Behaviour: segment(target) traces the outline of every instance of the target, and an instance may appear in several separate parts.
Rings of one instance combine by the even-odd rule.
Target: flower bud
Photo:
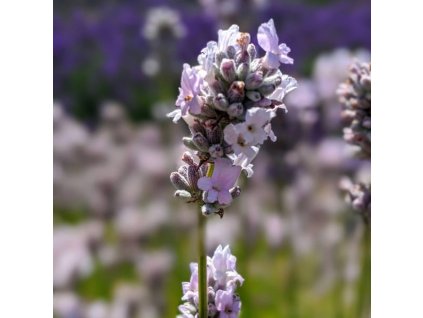
[[[183,176],[185,180],[186,178],[187,180],[187,173],[188,167],[185,165],[179,167],[177,172]]]
[[[206,134],[209,144],[219,144],[221,141],[223,137],[221,128],[219,126],[215,126],[207,129],[206,130]]]
[[[235,57],[236,51],[235,47],[231,45],[227,47],[226,51],[228,58],[233,59]]]
[[[205,131],[203,125],[201,125],[198,121],[194,121],[194,123],[189,127],[192,134],[194,134],[198,132],[203,133],[204,135]]]
[[[271,84],[266,84],[261,86],[260,86],[259,90],[260,92],[263,96],[267,96],[271,94],[275,91],[276,87],[275,85]]]
[[[204,127],[205,129],[210,128],[212,128],[216,126],[217,122],[217,120],[215,119],[208,119],[204,121]]]
[[[228,111],[227,112],[229,116],[234,117],[238,117],[242,116],[244,112],[244,108],[242,103],[233,103],[228,107]]]
[[[263,73],[260,71],[256,71],[258,72],[251,73],[248,75],[245,81],[245,85],[246,89],[251,90],[253,90],[257,88],[262,84],[263,80]]]
[[[215,115],[216,115],[214,110],[209,106],[205,104],[204,103],[201,107],[201,116],[210,117],[215,117]]]
[[[190,187],[187,181],[182,175],[177,172],[172,172],[170,175],[170,179],[172,183],[177,190],[185,190],[189,192],[190,191]]]
[[[235,80],[236,76],[236,71],[235,64],[234,60],[224,58],[226,59],[223,59],[221,64],[220,67],[220,72],[223,78],[228,82],[232,82]]]
[[[192,139],[193,138],[187,137],[183,137],[182,140],[183,144],[188,148],[194,150],[198,150],[197,146],[195,144]]]
[[[237,198],[241,193],[241,190],[239,186],[237,186],[233,188],[230,191],[230,193],[233,199]]]
[[[275,87],[279,86],[282,82],[282,79],[280,75],[271,75],[273,76],[268,76],[264,79],[263,84],[264,85],[274,85]]]
[[[215,60],[216,64],[219,66],[220,66],[223,60],[223,59],[227,58],[227,56],[225,52],[219,51],[221,52],[216,53]]]
[[[189,166],[187,176],[188,174],[188,182],[190,186],[193,190],[197,190],[198,189],[197,184],[199,177],[199,173],[196,166]]]
[[[240,102],[244,99],[245,95],[245,83],[241,81],[236,81],[234,82],[233,82],[228,90],[227,94],[229,101],[229,102],[233,103],[236,102]]]
[[[261,99],[258,103],[258,106],[261,107],[267,107],[271,105],[272,103],[272,101],[271,100],[267,98],[265,98]]]
[[[213,96],[211,95],[207,95],[205,98],[205,102],[207,105],[211,105],[213,102]]]
[[[241,32],[238,39],[237,40],[237,44],[244,50],[249,44],[251,40],[251,37],[249,33],[245,32]]]
[[[213,93],[216,94],[224,92],[224,88],[223,88],[221,83],[219,82],[221,81],[216,80],[214,81],[210,84],[210,87]]]
[[[208,141],[204,135],[200,133],[196,133],[192,138],[193,141],[199,150],[203,151],[207,151],[208,147],[209,149],[209,145]]]
[[[212,214],[218,213],[219,212],[219,208],[217,208],[214,204],[206,203],[201,207],[201,211],[204,216],[208,216]],[[206,192],[202,193],[205,194]]]
[[[262,63],[261,59],[255,59],[250,62],[250,70],[251,72],[255,72],[261,67]]]
[[[219,144],[214,144],[209,148],[209,152],[212,157],[215,158],[219,158],[223,156],[224,154],[223,147]]]
[[[245,63],[249,63],[249,56],[247,52],[248,51],[242,50],[244,51],[239,52],[236,57],[236,64]]]
[[[256,91],[247,91],[246,94],[247,97],[252,101],[256,102],[262,99],[262,97],[260,93]]]
[[[175,197],[179,197],[188,199],[192,198],[192,196],[188,191],[182,190],[177,190],[174,194]]]
[[[247,51],[250,58],[250,61],[254,60],[256,58],[256,54],[257,54],[256,48],[254,44],[250,43],[247,48]]]
[[[182,161],[186,163],[190,166],[194,166],[197,164],[195,164],[193,156],[188,152],[184,152],[183,156],[182,157]]]
[[[245,80],[245,79],[248,74],[249,69],[249,65],[246,63],[242,63],[238,66],[237,71],[237,76],[239,80]]]
[[[229,105],[228,101],[225,96],[224,94],[220,93],[214,97],[213,104],[215,108],[222,111],[226,111]]]

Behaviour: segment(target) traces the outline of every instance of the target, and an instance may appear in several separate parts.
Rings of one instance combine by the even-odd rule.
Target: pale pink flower
[[[206,198],[209,203],[213,203],[217,201],[221,204],[225,204],[226,205],[232,203],[232,197],[230,193],[230,189],[233,188],[239,176],[241,171],[241,167],[237,166],[233,166],[230,160],[225,158],[220,158],[215,160],[215,165],[212,177],[203,177],[199,179],[197,185],[201,190],[206,191]]]

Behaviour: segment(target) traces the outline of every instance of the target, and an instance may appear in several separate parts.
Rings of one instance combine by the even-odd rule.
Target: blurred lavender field
[[[353,60],[370,61],[370,1],[280,1],[274,0],[110,1],[61,1],[54,4],[54,216],[54,315],[68,318],[175,317],[182,293],[181,283],[189,278],[189,262],[196,261],[196,207],[184,204],[174,198],[169,174],[180,163],[182,128],[164,116],[174,107],[183,62],[194,62],[207,41],[216,39],[218,30],[237,22],[243,30],[255,33],[258,25],[270,18],[274,19],[280,39],[291,47],[295,64],[285,69],[299,80],[299,88],[286,98],[288,113],[275,118],[273,128],[279,139],[274,143],[266,143],[255,162],[255,173],[252,179],[243,178],[244,197],[226,211],[223,220],[212,216],[207,225],[207,246],[210,254],[218,244],[230,244],[233,254],[237,256],[238,272],[248,279],[239,291],[242,301],[241,317],[370,317],[370,228],[345,200],[339,184],[346,177],[365,182],[370,180],[369,161],[355,159],[352,148],[342,138],[341,105],[336,94],[339,84],[347,78],[349,67]]]

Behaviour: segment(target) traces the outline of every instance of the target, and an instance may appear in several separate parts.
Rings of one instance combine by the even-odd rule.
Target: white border
[[[0,143],[1,147],[0,164],[0,209],[1,213],[0,246],[1,255],[0,268],[1,317],[52,317],[52,100],[52,1],[2,1],[0,5]],[[423,207],[422,167],[423,163],[422,139],[423,113],[422,96],[423,89],[421,35],[423,16],[417,1],[382,1],[372,0],[372,54],[373,111],[372,205],[372,318],[423,317],[422,295],[423,277]]]
[[[52,40],[52,1],[1,1],[0,6],[0,97],[0,210],[1,214],[0,225],[0,281],[1,317],[52,317],[52,270],[53,266],[52,247]]]
[[[423,55],[421,35],[423,16],[418,1],[374,1],[372,3],[372,144],[372,303],[372,318],[402,317],[406,318],[423,317],[423,202],[422,172],[423,162],[423,143],[422,139],[423,113],[422,95],[423,91],[422,70],[422,59]]]

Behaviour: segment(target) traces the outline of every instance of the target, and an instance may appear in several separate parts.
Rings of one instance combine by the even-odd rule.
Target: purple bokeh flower
[[[241,171],[241,167],[233,166],[230,160],[224,158],[220,158],[215,160],[215,165],[212,177],[203,177],[198,180],[198,187],[202,190],[206,191],[206,198],[209,203],[213,203],[217,201],[221,204],[225,204],[226,205],[232,203],[232,197],[230,193],[230,189],[233,188],[239,176]]]
[[[264,58],[264,64],[271,69],[275,69],[279,67],[280,63],[289,64],[293,64],[293,59],[288,56],[290,49],[285,43],[279,44],[279,39],[275,29],[274,22],[272,18],[266,23],[261,24],[258,30],[257,37],[259,45],[267,52]]]

